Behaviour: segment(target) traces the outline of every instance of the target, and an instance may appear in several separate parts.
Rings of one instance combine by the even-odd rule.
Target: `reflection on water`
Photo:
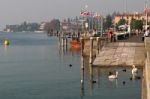
[[[140,99],[141,91],[140,87],[141,85],[141,79],[134,80],[130,80],[131,74],[131,68],[126,68],[126,72],[122,72],[122,68],[98,68],[89,66],[88,63],[89,62],[87,57],[83,58],[81,57],[80,50],[70,48],[69,46],[64,48],[59,46],[58,42],[58,38],[54,37],[49,37],[45,34],[29,33],[0,33],[0,41],[3,42],[4,38],[8,38],[10,42],[9,46],[5,48],[1,42],[0,49],[0,99],[105,99]],[[109,82],[108,76],[109,72],[117,70],[119,72],[118,79]],[[142,73],[142,70],[140,68],[139,73]],[[84,64],[84,69],[83,67]]]
[[[138,74],[139,78],[137,79],[131,79],[133,75],[132,74],[132,68],[126,67],[128,68],[116,67],[103,68],[97,67],[93,67],[90,65],[88,65],[88,59],[89,58],[85,57],[83,62],[81,65],[83,64],[84,66],[84,77],[81,78],[84,78],[84,84],[81,84],[82,89],[81,92],[82,99],[91,99],[91,97],[96,98],[98,96],[99,98],[114,99],[140,99],[141,97],[141,92],[142,74],[142,70],[140,67],[138,70]],[[109,79],[108,77],[110,72],[114,74],[115,74],[115,71],[118,71],[118,78],[116,79]],[[82,73],[81,75],[83,75]]]

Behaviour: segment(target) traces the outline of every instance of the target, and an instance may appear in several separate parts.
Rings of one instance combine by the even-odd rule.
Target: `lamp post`
[[[144,10],[146,19],[146,24],[145,28],[147,29],[148,25],[147,27],[148,20],[148,16],[147,13],[148,11],[147,6],[147,2],[145,2],[145,6]]]
[[[97,13],[96,13],[95,17],[98,18],[96,19],[101,21],[100,28],[101,26],[101,32],[100,36],[102,37],[103,33],[103,16]]]
[[[88,22],[86,22],[85,24],[86,32],[88,29]]]
[[[103,34],[103,17],[101,15],[101,38]]]

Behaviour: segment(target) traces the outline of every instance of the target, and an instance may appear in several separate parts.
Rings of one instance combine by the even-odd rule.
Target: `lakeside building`
[[[46,27],[48,23],[49,22],[41,22],[39,25],[38,29],[34,31],[37,32],[45,32],[46,31]]]
[[[39,25],[38,23],[31,23],[23,22],[22,24],[10,25],[6,25],[6,29],[5,27],[4,31],[9,32],[16,32],[29,31],[34,31],[38,29]]]
[[[39,30],[44,31],[46,24],[46,22],[42,22],[41,24],[40,22]]]
[[[80,22],[80,19],[71,19],[69,20],[65,20],[61,21],[60,25],[61,31],[69,32],[76,31],[81,31],[82,29],[82,24],[84,23]]]
[[[145,28],[146,26],[146,21],[147,19],[147,23],[149,27],[150,19],[150,14],[149,10],[146,14],[145,12],[139,13],[138,12],[132,13],[128,13],[124,14],[126,13],[116,15],[113,20],[113,24],[116,25],[121,19],[125,19],[127,21],[127,25],[131,25],[130,24],[133,19],[138,20],[142,20],[144,25],[143,27]]]

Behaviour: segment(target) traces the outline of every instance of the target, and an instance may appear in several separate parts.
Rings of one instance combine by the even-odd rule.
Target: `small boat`
[[[79,48],[81,47],[81,45],[80,41],[78,41],[74,40],[70,42],[70,44],[72,47]]]
[[[69,49],[69,51],[74,53],[75,52],[76,53],[80,52],[81,48],[82,47],[72,47],[72,45]]]

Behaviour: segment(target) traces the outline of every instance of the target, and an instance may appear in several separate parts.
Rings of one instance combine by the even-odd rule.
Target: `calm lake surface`
[[[96,75],[92,78],[98,82],[92,85],[90,82],[90,72],[89,67],[90,66],[86,65],[87,61],[85,60],[85,73],[84,77],[85,81],[83,86],[83,90],[81,90],[80,78],[81,74],[80,71],[81,62],[80,51],[70,49],[68,45],[67,50],[59,47],[58,41],[58,37],[50,37],[45,34],[31,33],[22,33],[0,33],[0,99],[141,99],[141,80],[130,80],[129,78],[131,75],[131,69],[127,67],[127,72],[123,72],[121,68],[115,68],[119,73],[118,79],[113,81],[109,81],[107,75],[111,68],[105,69],[106,68],[93,69],[93,74]],[[8,38],[11,44],[7,47],[3,47],[3,39]],[[73,67],[68,67],[70,63]],[[122,83],[124,80],[125,84]],[[142,70],[139,71],[142,73]]]

